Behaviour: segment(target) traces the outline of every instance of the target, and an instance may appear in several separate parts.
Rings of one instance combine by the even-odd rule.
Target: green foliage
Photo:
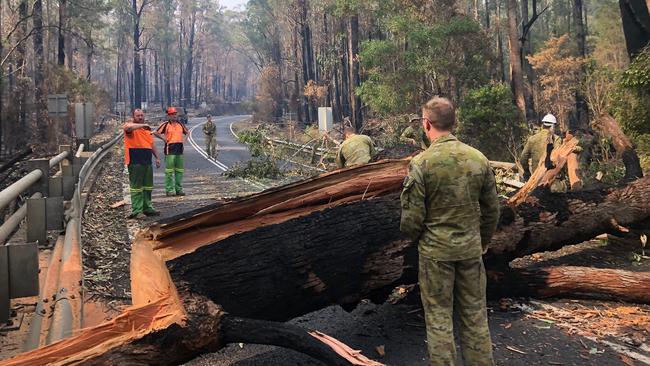
[[[264,146],[265,141],[264,136],[262,129],[258,128],[253,130],[244,130],[239,133],[237,137],[239,142],[247,145],[252,156],[255,157],[260,157],[265,155]]]
[[[277,160],[267,154],[265,147],[266,147],[265,131],[261,126],[254,129],[247,129],[239,132],[237,137],[239,142],[246,144],[253,158],[249,161],[235,164],[227,171],[223,174],[229,177],[249,178],[250,177],[275,179],[284,176],[277,166]]]
[[[589,43],[593,45],[593,51],[591,56],[595,59],[599,66],[610,68],[616,71],[621,71],[628,65],[628,58],[624,34],[622,28],[622,21],[618,1],[614,0],[600,0],[600,5],[595,11],[593,18],[589,24]]]
[[[233,178],[239,177],[240,178],[262,178],[277,179],[283,176],[275,161],[266,155],[265,157],[253,159],[246,162],[241,162],[237,163],[231,167],[224,174],[225,176]]]
[[[462,141],[480,150],[491,160],[510,161],[515,157],[521,149],[527,130],[526,126],[512,100],[512,93],[507,85],[499,83],[484,86],[470,91],[460,103],[459,112],[459,125],[457,133]]]
[[[650,170],[650,134],[642,134],[634,136],[633,141],[636,148],[636,151],[639,156],[642,169],[647,175]]]
[[[650,47],[646,47],[643,51],[638,54],[626,70],[623,72],[612,102],[614,114],[618,121],[622,126],[626,134],[633,137],[644,134],[650,134]]]
[[[389,35],[386,39],[365,41],[361,46],[360,58],[362,65],[367,72],[367,78],[357,90],[357,94],[375,112],[382,116],[412,112],[417,109],[427,99],[436,94],[449,96],[454,100],[458,93],[466,89],[480,86],[488,82],[488,66],[493,56],[485,46],[489,41],[479,24],[472,19],[461,14],[434,20],[424,16],[416,9],[405,6],[397,6],[380,17],[381,23]]]

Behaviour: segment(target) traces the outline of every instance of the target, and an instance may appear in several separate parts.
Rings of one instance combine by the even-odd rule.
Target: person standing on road
[[[352,166],[366,164],[370,162],[375,153],[373,141],[369,136],[356,134],[354,128],[347,126],[344,130],[345,139],[338,151],[336,160],[338,168],[350,167]]]
[[[207,122],[203,126],[203,131],[205,136],[206,144],[206,152],[210,158],[215,159],[217,155],[216,136],[216,125],[212,121],[211,115],[207,115]]]
[[[159,212],[154,209],[152,203],[153,178],[152,155],[155,157],[156,168],[160,167],[161,162],[153,141],[152,130],[150,126],[145,123],[145,117],[144,112],[140,109],[135,109],[131,120],[123,125],[124,132],[125,162],[128,169],[132,211],[128,218],[142,219],[146,216],[158,216]]]
[[[458,365],[453,330],[453,311],[457,312],[462,355],[465,365],[494,365],[486,308],[486,277],[482,258],[495,231],[499,216],[499,206],[494,174],[486,157],[479,151],[459,141],[450,133],[455,123],[455,110],[450,101],[444,98],[435,97],[422,107],[422,126],[431,143],[429,148],[412,159],[409,166],[409,172],[404,181],[401,202],[402,211],[400,227],[401,231],[418,243],[419,259],[419,283],[426,324],[428,348],[431,365]]]
[[[184,196],[185,194],[182,188],[182,183],[184,171],[184,167],[183,144],[189,134],[185,126],[178,119],[178,113],[175,107],[169,107],[167,110],[168,120],[159,126],[156,132],[164,138],[165,144],[165,187],[167,196]]]

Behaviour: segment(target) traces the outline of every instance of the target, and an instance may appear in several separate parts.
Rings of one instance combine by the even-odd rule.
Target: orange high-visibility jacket
[[[130,132],[127,132],[125,124],[124,129],[125,165],[134,164],[138,164],[147,165],[151,164],[152,157],[153,139],[152,132],[150,129],[140,128],[134,130]]]
[[[157,132],[165,136],[165,155],[183,155],[183,135],[187,135],[188,131],[182,123],[175,121],[167,121],[162,124],[158,127]]]

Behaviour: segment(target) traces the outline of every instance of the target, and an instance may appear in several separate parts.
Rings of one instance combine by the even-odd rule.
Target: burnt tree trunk
[[[112,321],[82,331],[75,337],[20,356],[2,365],[86,362],[90,364],[123,364],[178,363],[202,353],[217,349],[228,341],[261,342],[293,347],[334,365],[339,361],[327,359],[332,353],[319,347],[301,329],[237,318],[242,317],[281,321],[333,304],[354,307],[363,297],[382,302],[396,285],[417,282],[417,248],[399,233],[400,207],[398,192],[409,160],[393,160],[337,171],[224,204],[216,204],[157,223],[139,234],[132,246],[131,271],[133,306]],[[540,188],[516,207],[504,206],[496,235],[484,260],[489,272],[499,274],[511,259],[588,240],[601,233],[621,231],[621,227],[646,222],[650,216],[650,176],[621,187],[554,195]],[[647,275],[620,271],[570,267],[551,268],[509,272],[502,276],[490,276],[490,282],[515,292],[547,296],[599,293],[635,301],[650,302]],[[519,283],[517,288],[503,278]]]
[[[34,59],[34,94],[37,130],[34,137],[39,141],[48,141],[48,126],[46,116],[47,107],[44,93],[45,63],[44,57],[43,34],[42,0],[35,0],[33,7],[33,13],[32,17],[34,33],[33,39]]]
[[[382,301],[395,285],[417,282],[417,249],[399,233],[400,204],[397,194],[403,172],[389,165],[391,176],[369,175],[372,165],[353,171],[358,178],[348,178],[349,171],[344,171],[305,183],[259,195],[254,198],[189,214],[170,223],[151,230],[152,244],[167,263],[174,282],[188,287],[189,291],[208,297],[233,315],[271,320],[286,320],[331,304],[353,305],[363,298]],[[650,216],[650,178],[644,178],[622,188],[552,194],[546,189],[539,189],[516,207],[503,206],[499,227],[485,258],[487,268],[500,268],[512,259],[538,252],[558,249],[566,245],[580,243],[603,233],[618,233],[621,227],[645,220]],[[335,181],[339,176],[350,185],[345,198],[333,196],[317,197],[324,191],[337,189]],[[356,192],[368,192],[365,200]]]
[[[186,67],[184,83],[184,101],[183,106],[185,107],[191,104],[192,96],[192,77],[194,70],[194,48],[195,42],[196,24],[196,20],[197,10],[194,6],[190,17],[189,34],[188,38]]]
[[[648,6],[644,0],[619,0],[619,6],[621,13],[623,28],[629,57],[632,59],[650,42],[650,16]]]
[[[65,41],[64,30],[66,27],[66,6],[67,0],[59,0],[59,6],[58,13],[59,17],[58,32],[58,54],[57,61],[58,65],[63,66],[65,65]]]

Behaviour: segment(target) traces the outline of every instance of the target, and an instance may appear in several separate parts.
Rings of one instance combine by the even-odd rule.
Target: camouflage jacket
[[[205,135],[210,135],[214,136],[216,133],[216,128],[215,124],[211,121],[207,121],[203,126],[203,131]]]
[[[420,148],[425,149],[429,148],[430,142],[428,138],[421,127],[415,129],[409,125],[402,133],[400,137],[400,142],[405,143],[410,143],[409,139],[414,140]]]
[[[370,137],[363,135],[359,135],[355,134],[347,138],[341,145],[338,151],[336,160],[338,168],[348,167],[356,165],[366,164],[370,162],[375,153],[373,142]]]
[[[548,135],[550,131],[549,129],[542,129],[532,136],[528,138],[521,155],[520,160],[525,172],[529,171],[532,175],[537,168],[541,159],[545,158]],[[561,140],[558,136],[554,136],[554,148],[558,148],[561,144]],[[529,159],[530,161],[530,168],[529,165]]]
[[[401,199],[402,210],[400,230],[413,240],[418,242],[420,255],[436,260],[447,261],[456,261],[479,257],[482,253],[482,248],[487,246],[496,229],[499,216],[499,205],[494,174],[486,157],[479,151],[458,141],[454,135],[437,138],[428,149],[413,158],[409,166],[409,175],[405,178]]]

